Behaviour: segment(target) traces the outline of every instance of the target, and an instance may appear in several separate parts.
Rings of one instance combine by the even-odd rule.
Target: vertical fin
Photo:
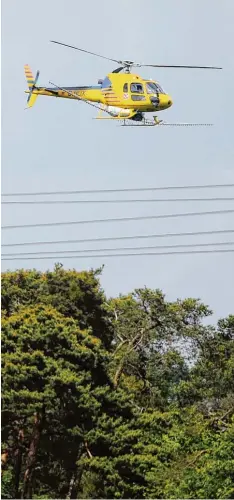
[[[33,88],[34,82],[34,78],[31,70],[29,66],[30,65],[26,65],[24,66],[25,76],[28,84],[28,88],[31,90],[32,86]]]
[[[25,76],[27,81],[28,87],[28,91],[26,91],[29,95],[28,94],[27,104],[27,108],[25,109],[32,107],[34,104],[38,96],[38,94],[36,93],[34,93],[34,89],[36,89],[36,84],[39,77],[39,71],[37,71],[35,79],[34,77],[31,70],[30,66],[27,63],[24,67]]]
[[[33,94],[33,92],[30,96],[28,101],[27,102],[27,107],[26,109],[31,107],[33,106],[35,102],[38,97],[38,94]]]

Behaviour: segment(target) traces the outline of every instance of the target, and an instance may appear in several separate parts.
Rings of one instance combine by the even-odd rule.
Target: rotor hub
[[[125,60],[123,61],[119,61],[119,63],[123,68],[125,72],[126,73],[130,73],[132,67],[141,67],[141,64],[139,63],[134,62],[134,61]]]

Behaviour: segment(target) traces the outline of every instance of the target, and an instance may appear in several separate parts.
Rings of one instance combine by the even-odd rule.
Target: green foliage
[[[78,321],[80,328],[87,328],[91,327],[96,336],[100,338],[107,347],[112,339],[112,333],[109,320],[106,313],[105,304],[105,298],[100,286],[98,279],[99,270],[79,273],[74,270],[66,271],[60,265],[56,265],[53,272],[42,273],[35,270],[22,270],[15,272],[2,273],[2,309],[7,316],[9,316],[18,310],[21,306],[28,305],[35,305],[41,303],[54,307],[62,314],[67,317],[71,317]]]
[[[2,475],[1,486],[1,498],[8,499],[14,498],[13,481],[13,470],[12,466],[8,466],[7,468]]]
[[[23,436],[21,446],[24,456],[32,444],[38,426],[45,441],[52,438],[55,451],[58,437],[62,437],[62,442],[67,444],[63,452],[63,460],[69,460],[69,454],[75,454],[85,439],[85,434],[94,424],[105,397],[105,390],[99,390],[103,386],[111,386],[105,370],[105,365],[108,355],[101,347],[101,342],[87,331],[81,331],[72,318],[65,318],[58,312],[50,306],[39,305],[24,308],[2,321],[2,344],[3,362],[2,366],[3,384],[3,439],[12,451],[20,431]],[[37,442],[34,447],[39,447]]]
[[[58,264],[52,272],[41,273],[35,270],[2,273],[2,498],[84,498],[234,498],[234,390],[234,316],[219,320],[217,327],[203,326],[203,320],[212,312],[198,300],[190,299],[168,303],[160,290],[140,289],[131,294],[107,300],[100,286],[99,279],[100,270],[87,272],[66,271]]]
[[[226,423],[222,418],[216,420],[207,419],[196,413],[195,412],[193,417],[189,411],[189,423],[187,418],[183,424],[182,430],[183,441],[179,443],[180,446],[177,452],[177,457],[168,473],[164,489],[166,497],[173,498],[233,498],[234,490],[234,476],[233,472],[234,460],[234,422],[233,418],[227,419]]]

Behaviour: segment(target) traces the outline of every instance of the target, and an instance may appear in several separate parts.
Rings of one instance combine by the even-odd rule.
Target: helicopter
[[[145,79],[137,74],[131,72],[132,68],[144,67],[159,68],[166,68],[203,69],[220,70],[223,68],[211,66],[159,65],[161,64],[145,64],[134,62],[135,61],[113,59],[96,53],[57,41],[51,40],[50,42],[92,55],[115,63],[118,67],[111,72],[103,79],[98,79],[98,85],[94,86],[80,86],[62,87],[50,82],[51,87],[39,87],[37,84],[40,72],[37,71],[35,79],[28,64],[24,66],[26,80],[28,84],[28,88],[25,92],[29,94],[27,100],[27,109],[33,106],[38,96],[40,95],[71,99],[81,101],[100,110],[96,119],[108,119],[121,121],[122,126],[150,126],[161,125],[184,126],[208,126],[213,124],[173,123],[168,123],[154,115],[152,121],[146,118],[144,114],[164,111],[173,105],[172,97],[164,91],[162,87],[158,82],[151,79]]]

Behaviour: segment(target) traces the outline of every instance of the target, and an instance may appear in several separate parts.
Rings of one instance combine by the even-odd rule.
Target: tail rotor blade
[[[29,94],[27,99],[27,103],[28,103],[30,99],[34,89],[35,89],[40,73],[39,69],[36,74],[36,77],[35,78]]]
[[[40,71],[37,71],[33,86],[34,87],[35,87],[39,77],[40,73]]]
[[[33,86],[32,88],[29,94],[28,93],[27,103],[28,103],[31,97],[33,90]]]

